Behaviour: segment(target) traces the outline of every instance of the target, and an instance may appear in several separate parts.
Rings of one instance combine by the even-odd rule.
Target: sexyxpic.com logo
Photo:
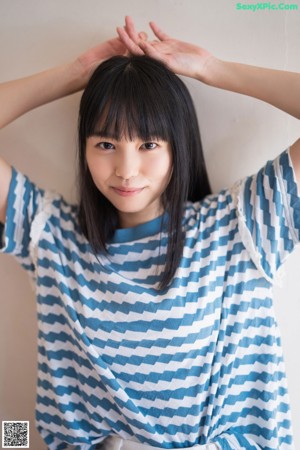
[[[298,10],[298,5],[296,4],[277,3],[269,2],[258,2],[256,3],[237,3],[236,5],[236,9],[239,10],[246,10],[256,12],[254,11],[265,10],[276,11]]]

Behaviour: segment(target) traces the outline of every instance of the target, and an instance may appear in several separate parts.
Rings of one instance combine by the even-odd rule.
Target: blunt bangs
[[[157,64],[147,57],[114,57],[100,65],[94,75],[95,80],[91,79],[90,85],[94,86],[96,80],[97,88],[87,89],[84,94],[86,98],[88,109],[85,114],[86,120],[82,120],[83,134],[86,138],[95,135],[103,136],[118,140],[125,138],[130,141],[138,137],[143,140],[158,139],[165,141],[172,140],[173,119],[175,103],[169,91],[168,82],[157,69]]]

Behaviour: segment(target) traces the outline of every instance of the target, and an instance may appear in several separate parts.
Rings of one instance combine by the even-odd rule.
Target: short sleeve
[[[13,255],[22,266],[26,270],[33,276],[35,271],[35,265],[31,250],[32,240],[32,230],[36,219],[40,211],[44,208],[45,191],[39,188],[25,176],[13,168],[12,173],[12,177],[9,190],[5,226],[0,223],[0,252]]]
[[[240,181],[233,187],[232,192],[236,205],[240,233],[244,244],[256,266],[269,281],[274,282],[275,275],[286,259],[300,241],[300,202],[299,193],[290,155],[289,148],[273,161],[269,161],[257,174]]]

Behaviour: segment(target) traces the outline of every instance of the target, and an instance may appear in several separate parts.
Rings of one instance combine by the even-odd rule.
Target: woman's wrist
[[[67,65],[66,64],[66,69],[68,73],[70,85],[70,87],[73,86],[74,90],[74,92],[84,89],[91,75],[91,70],[88,70],[81,62],[79,58]]]
[[[73,94],[84,89],[91,76],[93,72],[93,67],[88,67],[83,64],[82,63],[79,58],[72,62],[53,69],[56,73],[54,77],[57,82],[57,90],[58,98]]]
[[[255,91],[255,86],[250,86],[255,84],[255,80],[260,79],[261,69],[243,64],[221,60],[214,57],[210,57],[205,66],[205,70],[203,72],[201,81],[213,87],[229,91],[252,96],[258,98],[260,98]]]
[[[207,60],[201,70],[201,73],[197,77],[198,80],[201,81],[210,86],[219,88],[223,88],[224,80],[227,74],[228,70],[227,63],[211,55]]]
[[[73,67],[74,75],[77,79],[80,86],[80,89],[84,89],[96,68],[104,61],[98,58],[100,57],[93,57],[88,54],[83,54],[78,57],[73,63]]]

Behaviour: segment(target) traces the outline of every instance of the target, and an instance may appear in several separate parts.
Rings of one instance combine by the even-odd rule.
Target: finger
[[[125,29],[131,39],[137,44],[139,40],[139,36],[135,28],[134,23],[131,17],[130,16],[126,16],[125,19]]]
[[[166,40],[171,38],[159,28],[154,22],[150,22],[150,26],[154,33],[156,37],[161,40]]]
[[[160,61],[163,62],[165,62],[166,58],[166,56],[162,54],[162,53],[158,51],[149,43],[144,41],[140,41],[139,44],[140,47],[144,53],[145,54],[150,57]]]
[[[125,46],[130,52],[131,53],[135,55],[142,55],[144,54],[142,49],[130,38],[125,30],[121,27],[117,27],[117,32],[121,41],[122,41]]]
[[[146,41],[147,41],[148,37],[147,33],[145,32],[141,32],[137,35],[139,36],[139,40]]]

